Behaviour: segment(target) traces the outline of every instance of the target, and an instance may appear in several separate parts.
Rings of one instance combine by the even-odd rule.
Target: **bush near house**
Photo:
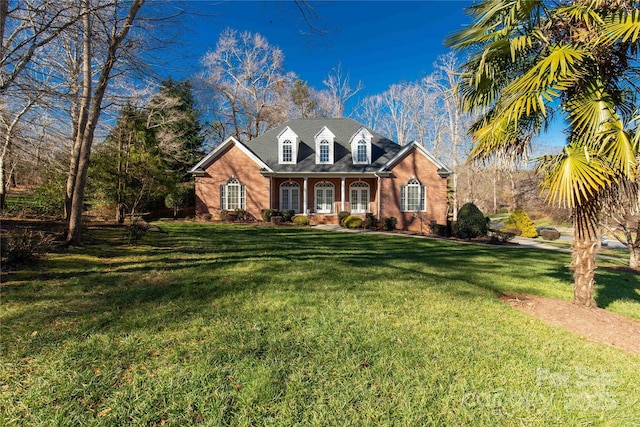
[[[295,215],[292,219],[293,223],[299,226],[306,226],[310,225],[310,220],[308,216],[302,215]]]
[[[348,217],[350,216],[350,212],[346,211],[340,211],[338,214],[338,218],[340,226],[344,227],[344,220]]]
[[[395,230],[397,223],[397,218],[393,217],[386,217],[381,220],[383,229],[389,231]]]
[[[362,218],[355,216],[351,216],[346,217],[343,222],[345,228],[353,229],[362,227],[363,222]]]
[[[368,213],[365,215],[365,219],[363,223],[363,228],[378,228],[378,221],[373,213]]]
[[[486,236],[488,231],[488,227],[487,220],[484,215],[476,205],[472,203],[467,203],[462,206],[458,212],[457,228],[456,235],[462,238],[472,238]]]
[[[518,208],[512,212],[506,224],[509,227],[514,227],[520,230],[522,237],[533,238],[538,236],[537,232],[534,225],[528,215],[527,215],[522,208]]]

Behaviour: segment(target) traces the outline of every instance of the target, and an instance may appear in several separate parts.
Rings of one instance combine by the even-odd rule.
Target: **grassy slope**
[[[470,424],[477,425],[632,425],[640,420],[640,357],[589,341],[543,323],[498,302],[497,292],[530,293],[570,299],[569,255],[544,251],[477,246],[391,236],[329,233],[286,227],[241,227],[166,223],[161,226],[170,233],[148,235],[139,247],[114,246],[114,232],[93,232],[94,244],[86,249],[51,256],[41,268],[12,274],[2,290],[0,380],[0,424],[58,425],[144,425],[163,424],[246,425]],[[640,319],[639,277],[599,270],[599,305]]]

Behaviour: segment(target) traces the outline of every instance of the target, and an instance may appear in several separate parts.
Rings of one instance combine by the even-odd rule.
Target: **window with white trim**
[[[298,143],[299,141],[298,135],[288,126],[277,136],[278,142],[278,159],[280,164],[297,164]]]
[[[362,127],[350,138],[352,158],[354,164],[370,164],[372,160],[372,140],[373,136],[366,128]]]
[[[406,212],[421,212],[426,210],[426,202],[425,198],[426,194],[426,187],[421,185],[419,181],[415,179],[411,179],[407,184],[408,185],[401,186],[401,211]]]
[[[296,182],[288,181],[281,184],[280,189],[280,210],[292,210],[296,213],[299,213],[300,209],[300,185]]]
[[[369,185],[365,182],[360,181],[350,184],[350,209],[352,213],[360,214],[369,212]]]
[[[333,184],[326,181],[316,183],[315,188],[315,213],[333,213],[334,200],[335,188]]]
[[[319,142],[318,147],[318,163],[325,163],[323,164],[331,163],[330,150],[330,144],[328,140],[324,139]]]
[[[327,126],[324,126],[319,132],[315,134],[314,138],[315,144],[316,164],[334,164],[334,144],[335,136]]]
[[[368,163],[367,149],[368,147],[367,140],[366,142],[363,138],[357,142],[356,149],[355,163]]]
[[[246,205],[245,186],[239,183],[239,181],[235,178],[231,178],[226,185],[220,185],[221,199],[221,209],[225,210],[246,209]]]
[[[293,161],[293,142],[290,140],[285,140],[282,144],[282,152],[281,163],[292,163]]]

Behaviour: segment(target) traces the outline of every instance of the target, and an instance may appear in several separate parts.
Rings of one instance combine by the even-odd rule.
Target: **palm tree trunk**
[[[584,223],[574,220],[574,225],[575,233],[572,248],[572,260],[571,267],[574,271],[574,296],[573,300],[574,304],[580,305],[586,307],[598,307],[593,295],[594,293],[596,262],[596,256],[598,248],[598,239],[596,235],[593,231],[588,230]]]

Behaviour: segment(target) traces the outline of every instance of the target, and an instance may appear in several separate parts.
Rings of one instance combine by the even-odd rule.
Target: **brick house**
[[[243,209],[257,218],[261,218],[261,209],[293,210],[297,213],[310,216],[311,224],[338,223],[337,212],[348,211],[354,215],[374,214],[377,218],[396,217],[399,229],[420,231],[420,216],[425,224],[435,221],[440,224],[447,224],[447,179],[453,172],[418,143],[402,146],[350,119],[295,119],[276,127],[244,144],[231,136],[200,161],[189,171],[195,176],[196,214],[210,214],[216,219],[222,210]]]

